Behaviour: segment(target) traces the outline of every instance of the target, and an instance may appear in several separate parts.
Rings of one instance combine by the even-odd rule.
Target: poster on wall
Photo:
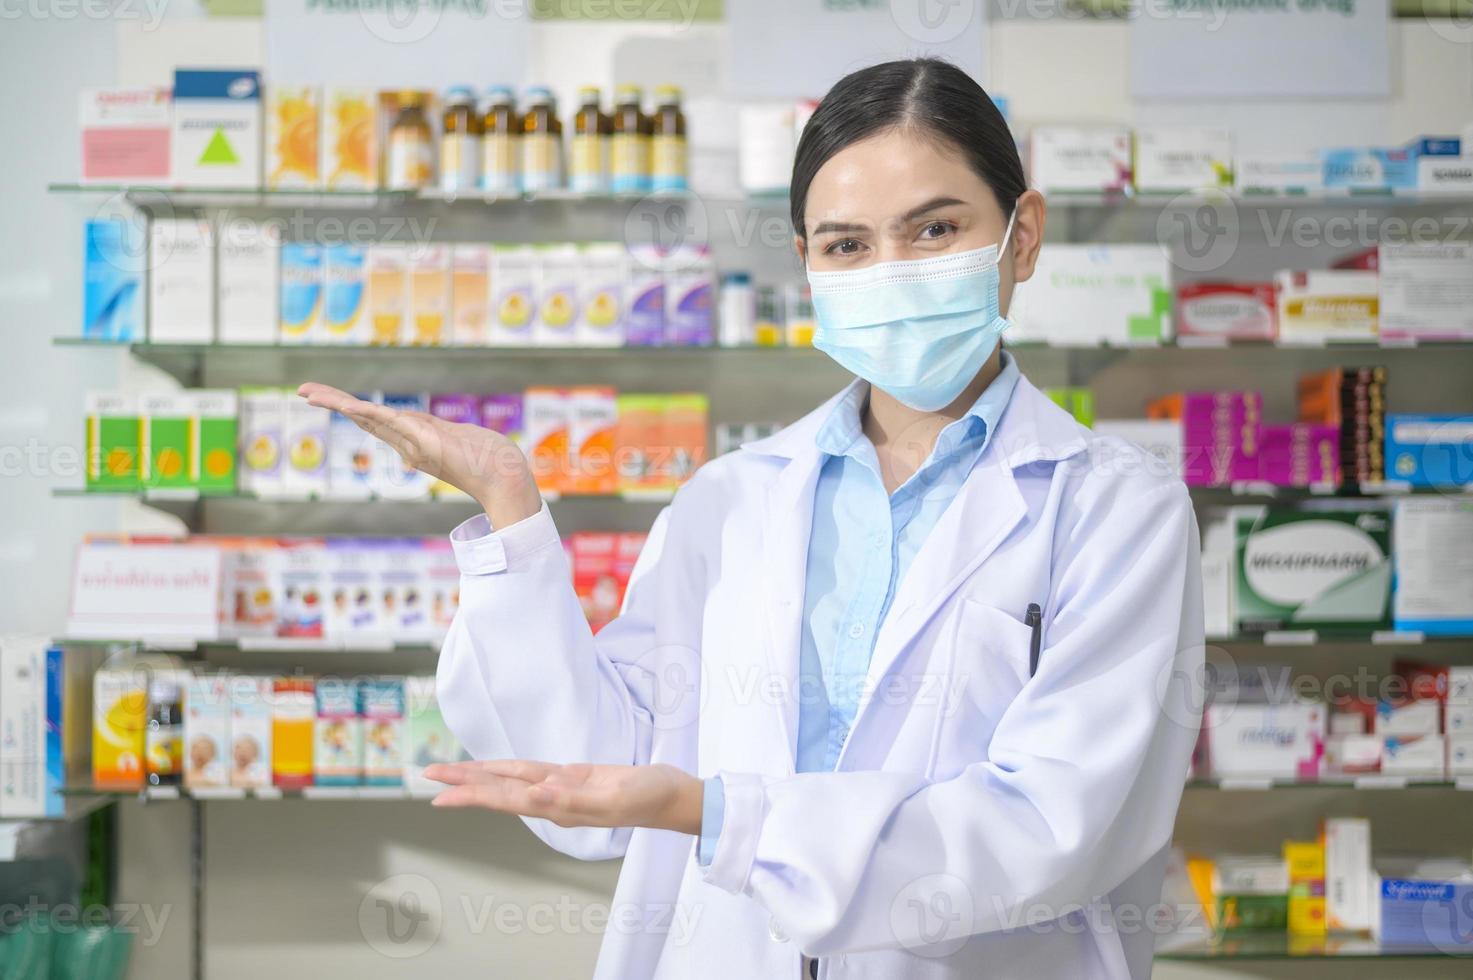
[[[857,68],[899,58],[932,55],[947,59],[982,82],[985,45],[985,3],[927,0],[742,0],[725,4],[730,55],[730,92],[744,99],[792,99],[821,97],[840,77]]]
[[[270,83],[335,85],[378,89],[405,87],[441,90],[456,84],[519,86],[526,81],[530,15],[527,3],[489,0],[413,3],[358,3],[353,0],[266,0],[264,19],[266,78]]]
[[[1133,97],[1144,100],[1188,100],[1204,98],[1384,98],[1390,94],[1390,0],[1155,0],[1137,5],[1131,28],[1131,89]]]

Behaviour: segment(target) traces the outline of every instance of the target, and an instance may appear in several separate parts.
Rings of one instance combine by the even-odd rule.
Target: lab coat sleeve
[[[494,532],[483,514],[456,529],[451,536],[461,574],[461,601],[442,648],[437,674],[437,693],[446,723],[473,758],[519,758],[561,763],[643,764],[651,761],[652,743],[657,728],[678,739],[685,728],[694,740],[694,710],[680,697],[681,679],[699,677],[693,642],[683,642],[681,620],[657,632],[655,620],[663,602],[685,600],[684,589],[671,587],[673,556],[666,552],[668,508],[656,521],[635,568],[622,614],[594,635],[574,591],[568,562],[557,530],[545,504],[539,514]],[[622,856],[629,839],[629,828],[561,828],[545,820],[527,820],[532,830],[550,845],[574,856],[591,859]]]
[[[755,898],[808,955],[931,945],[935,942],[1054,920],[1112,891],[1168,844],[1199,720],[1190,686],[1200,682],[1203,636],[1198,538],[1193,510],[1183,485],[1116,491],[1113,502],[1084,512],[1056,537],[1054,579],[1040,668],[998,720],[987,760],[974,763],[954,778],[933,782],[918,774],[873,770],[774,777],[722,772],[725,802],[721,833],[704,879],[718,887]],[[915,913],[928,908],[949,910],[939,921]]]

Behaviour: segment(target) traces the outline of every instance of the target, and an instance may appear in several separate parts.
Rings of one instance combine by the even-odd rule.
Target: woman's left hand
[[[602,765],[582,763],[564,765],[522,760],[493,760],[430,765],[424,775],[451,787],[434,798],[433,805],[448,807],[478,807],[530,817],[544,818],[560,826],[626,827],[633,826],[672,830],[693,835],[700,834],[704,782],[670,765]]]

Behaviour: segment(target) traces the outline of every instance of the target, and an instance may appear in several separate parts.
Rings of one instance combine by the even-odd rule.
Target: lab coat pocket
[[[1028,680],[1031,630],[1019,617],[964,596],[957,605],[945,700],[938,725],[932,777],[942,779],[953,777],[968,766],[986,760],[995,726]]]

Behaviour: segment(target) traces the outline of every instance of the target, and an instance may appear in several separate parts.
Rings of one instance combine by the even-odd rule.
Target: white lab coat
[[[643,552],[623,615],[593,637],[572,589],[567,561],[548,510],[503,531],[456,542],[462,578],[461,606],[441,654],[437,683],[444,717],[473,756],[627,764],[668,763],[703,777],[724,776],[725,821],[711,866],[699,866],[692,836],[644,829],[567,829],[534,819],[528,825],[552,847],[580,858],[625,858],[595,977],[601,980],[798,978],[802,954],[819,958],[825,978],[1141,978],[1149,975],[1164,860],[1197,729],[1203,629],[1197,528],[1186,488],[1139,449],[1083,428],[1023,378],[983,455],[915,558],[875,642],[868,690],[834,773],[794,774],[805,562],[820,455],[813,438],[832,401],[792,426],[703,466],[660,517]],[[1041,663],[1031,680],[1025,609],[1035,601],[1045,610]]]

